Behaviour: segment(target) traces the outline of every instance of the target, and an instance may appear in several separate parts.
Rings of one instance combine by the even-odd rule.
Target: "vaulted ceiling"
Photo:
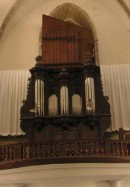
[[[111,0],[107,1],[103,0],[81,0],[83,1],[75,0],[69,0],[69,2],[65,0],[4,0],[0,0],[0,69],[14,69],[27,68],[31,67],[34,63],[33,59],[34,59],[41,49],[39,37],[40,35],[42,23],[42,14],[49,15],[55,17],[59,19],[66,15],[67,19],[72,18],[73,14],[72,8],[76,13],[73,15],[78,15],[77,19],[83,20],[76,11],[79,11],[81,8],[82,15],[88,15],[88,19],[92,21],[92,23],[98,43],[99,58],[100,64],[128,64],[130,61],[130,56],[129,52],[130,46],[130,0]],[[63,11],[60,10],[63,8]]]
[[[29,1],[23,0],[0,0],[0,36],[1,36],[3,32],[7,27],[11,27],[14,24],[24,15],[29,11],[32,10],[41,4],[46,3],[47,0],[36,0],[38,1],[32,0],[27,0]],[[130,0],[114,0],[117,1],[119,3],[122,8],[126,13],[129,17],[130,19]],[[104,1],[102,0],[98,0],[98,3],[103,3],[104,5]],[[48,0],[50,1],[52,0]],[[106,4],[106,1],[105,2]]]

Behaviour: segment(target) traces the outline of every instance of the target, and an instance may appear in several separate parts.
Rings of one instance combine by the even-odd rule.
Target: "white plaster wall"
[[[130,164],[124,164],[126,163],[120,164],[111,164],[113,163],[108,164],[98,163],[99,164],[89,163],[80,164],[76,163],[78,164],[61,164],[33,166],[13,169],[0,171],[0,187],[129,187],[130,185]]]
[[[7,15],[9,11],[15,2],[17,0],[0,0],[0,27],[2,25],[3,21]]]
[[[126,4],[129,9],[130,7],[130,1],[128,0],[124,0],[124,1]]]
[[[72,183],[71,181],[66,182],[68,183],[64,182],[61,182],[61,183],[57,181],[55,184],[54,182],[52,183],[44,184],[44,182],[40,184],[29,184],[25,187],[110,187],[110,184],[107,182],[93,182],[87,181],[83,183],[82,181],[77,181]]]
[[[130,22],[129,18],[122,8],[116,0],[111,0],[107,1],[101,0],[81,0],[83,1],[76,0],[72,0],[68,2],[70,2],[78,6],[84,10],[88,13],[95,26],[97,33],[99,49],[99,62],[102,66],[102,64],[126,64],[130,63]],[[64,0],[50,0],[46,1],[43,1],[44,3],[30,9],[24,15],[23,6],[21,10],[23,12],[22,17],[14,23],[12,23],[10,30],[6,33],[6,37],[3,37],[0,43],[0,69],[28,69],[34,66],[35,62],[34,58],[38,55],[39,41],[39,37],[40,29],[42,25],[42,14],[49,15],[58,5],[67,2]],[[27,6],[31,6],[31,4],[27,4]],[[24,1],[26,6],[27,1]]]
[[[74,184],[70,183],[69,184],[61,183],[62,184],[56,183],[58,184],[53,183],[46,185],[48,184],[44,184],[44,181],[43,183],[33,184],[4,184],[0,185],[0,187],[109,187],[111,186],[107,183],[109,182],[86,182],[83,186],[81,183],[77,185],[76,183],[72,183]]]
[[[127,180],[122,180],[121,185],[121,187],[130,187],[130,179],[125,179]]]

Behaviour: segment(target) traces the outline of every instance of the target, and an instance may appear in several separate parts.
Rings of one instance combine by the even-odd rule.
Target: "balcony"
[[[129,163],[130,161],[130,141],[124,140],[108,140],[104,141],[98,140],[75,140],[71,141],[47,141],[41,142],[25,143],[0,146],[0,168],[3,169],[7,169],[20,167],[33,165],[48,164],[71,163],[110,163],[108,162],[115,163]]]

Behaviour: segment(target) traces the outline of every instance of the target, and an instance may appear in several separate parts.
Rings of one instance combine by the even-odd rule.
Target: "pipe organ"
[[[105,131],[110,125],[110,107],[106,97],[103,95],[102,82],[101,83],[100,67],[96,65],[95,59],[94,40],[91,28],[85,28],[66,22],[62,21],[43,15],[43,26],[42,49],[42,56],[38,56],[36,59],[36,65],[30,70],[31,74],[31,78],[29,80],[28,91],[26,100],[21,108],[21,128],[29,137],[33,141],[56,140],[88,139],[92,139],[102,137]]]

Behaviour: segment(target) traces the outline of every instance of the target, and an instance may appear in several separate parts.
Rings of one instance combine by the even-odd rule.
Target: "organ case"
[[[43,15],[43,24],[42,47],[42,56],[38,56],[36,59],[36,65],[30,70],[31,74],[29,81],[27,98],[22,107],[21,108],[21,128],[29,137],[31,141],[65,140],[82,139],[92,139],[103,138],[103,134],[110,124],[110,107],[106,97],[103,94],[102,84],[101,80],[100,67],[96,65],[95,56],[94,38],[90,28],[84,28],[80,26]]]

